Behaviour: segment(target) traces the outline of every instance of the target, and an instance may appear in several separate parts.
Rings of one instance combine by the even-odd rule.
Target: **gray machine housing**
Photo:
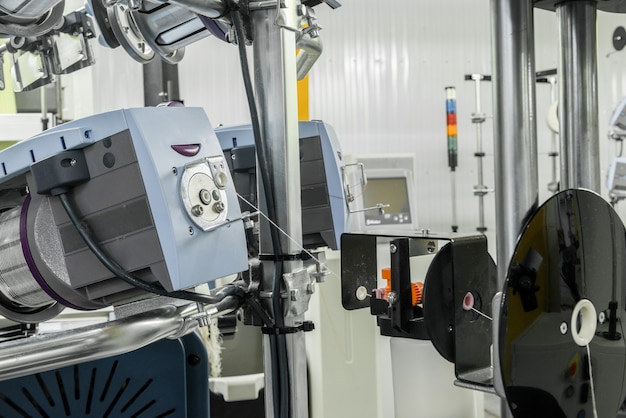
[[[110,112],[62,125],[0,152],[0,189],[13,190],[28,186],[29,193],[23,204],[21,240],[27,265],[36,281],[53,301],[78,309],[93,309],[137,298],[143,292],[118,279],[101,264],[81,239],[56,197],[38,194],[39,188],[30,171],[31,166],[68,150],[82,149],[89,173],[89,180],[75,187],[68,193],[86,223],[107,254],[127,271],[148,282],[157,282],[167,291],[185,289],[247,269],[247,250],[239,206],[231,177],[215,134],[203,111],[197,108],[144,108]]]
[[[321,121],[300,121],[299,126],[300,150],[300,167],[303,247],[310,249],[325,246],[335,250],[340,249],[341,235],[345,230],[348,221],[348,217],[342,180],[343,161],[339,144],[335,131],[331,126]],[[256,206],[256,182],[249,180],[255,176],[256,158],[252,129],[250,124],[216,129],[216,134],[228,161],[238,192]],[[253,211],[248,205],[242,202],[242,209]]]

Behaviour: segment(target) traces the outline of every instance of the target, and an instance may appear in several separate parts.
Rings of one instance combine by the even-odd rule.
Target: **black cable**
[[[241,296],[244,291],[237,286],[233,285],[226,286],[217,295],[207,295],[186,291],[179,291],[169,292],[157,284],[147,282],[128,273],[114,260],[107,255],[92,235],[86,224],[81,221],[73,204],[66,193],[63,193],[58,195],[62,205],[70,220],[87,246],[104,266],[117,277],[132,286],[153,294],[207,304],[215,304],[221,302],[225,297],[234,295]]]
[[[241,304],[242,299],[238,296],[230,295],[231,296],[226,296],[220,301],[213,305],[216,309],[218,313],[226,310],[234,310],[240,307],[242,303]]]
[[[277,340],[277,347],[278,365],[279,369],[281,386],[280,387],[280,405],[279,416],[282,418],[288,418],[290,410],[290,388],[289,381],[290,383],[286,337],[285,335],[280,334],[275,336]]]
[[[251,308],[255,311],[265,326],[269,328],[273,328],[274,324],[270,317],[262,307],[258,300],[254,297],[249,297],[246,301]]]
[[[271,169],[262,135],[258,113],[251,80],[245,45],[245,38],[241,16],[239,11],[233,0],[226,0],[231,11],[230,15],[235,29],[243,79],[249,107],[256,151],[258,156],[259,170],[267,207],[268,218],[275,222],[277,219],[275,207],[275,201],[271,182],[269,176]],[[278,381],[280,392],[274,390],[274,399],[275,413],[277,403],[276,396],[280,397],[279,417],[287,417],[289,413],[289,377],[286,341],[283,335],[270,336],[270,345],[273,377]],[[272,289],[272,307],[274,314],[274,319],[276,327],[280,328],[284,327],[280,286],[280,279],[282,275],[282,264],[274,262],[274,267]],[[280,236],[276,228],[269,226],[273,252],[277,255],[282,254]],[[275,373],[277,367],[280,374]],[[277,385],[273,385],[275,390]]]
[[[274,223],[277,219],[275,207],[275,202],[272,185],[269,175],[271,171],[270,162],[263,138],[260,126],[260,121],[252,84],[245,46],[245,35],[243,29],[243,24],[239,10],[232,0],[226,0],[231,10],[231,15],[237,38],[237,43],[245,90],[250,113],[255,147],[258,156],[259,172],[266,200],[268,216]],[[281,254],[280,236],[275,228],[270,228],[273,250],[275,254]]]
[[[271,357],[272,360],[270,366],[271,366],[272,386],[272,400],[274,415],[276,417],[282,417],[282,411],[285,404],[281,404],[282,394],[281,388],[286,385],[281,384],[282,380],[279,375],[280,363],[278,356],[278,350],[277,346],[279,341],[276,335],[269,335],[269,341]]]

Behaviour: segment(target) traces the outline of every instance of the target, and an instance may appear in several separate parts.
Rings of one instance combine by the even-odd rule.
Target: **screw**
[[[568,326],[566,322],[562,322],[560,326],[560,331],[562,335],[563,335],[567,334],[568,328]]]
[[[189,235],[193,235],[194,231],[192,227],[190,226],[189,225],[188,231]]]
[[[598,316],[598,320],[600,324],[602,324],[604,323],[606,319],[606,315],[604,311],[601,311]]]
[[[177,175],[177,169],[176,167],[172,167],[172,173],[175,175]]]
[[[427,245],[427,252],[430,253],[434,253],[436,246],[434,242],[433,241],[429,241]]]
[[[195,354],[192,354],[187,357],[187,359],[188,363],[193,366],[194,366],[198,365],[201,361],[201,359],[199,355]]]
[[[223,202],[219,201],[215,203],[213,207],[214,209],[217,213],[221,213],[225,210],[225,206]]]
[[[398,297],[396,292],[390,292],[387,298],[389,305],[393,305],[394,304],[398,301]]]
[[[203,215],[204,208],[200,205],[196,205],[192,207],[191,211],[194,216],[199,217]]]
[[[398,249],[396,245],[395,244],[391,244],[390,246],[390,250],[392,254],[395,254],[396,253]]]

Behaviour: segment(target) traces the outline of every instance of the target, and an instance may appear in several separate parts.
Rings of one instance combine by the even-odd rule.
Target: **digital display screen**
[[[371,208],[381,204],[389,206],[380,210],[374,209],[365,211],[365,222],[366,226],[383,225],[408,224],[412,223],[407,182],[406,177],[380,178],[374,178],[368,177],[368,181],[363,193],[363,200],[364,208]]]

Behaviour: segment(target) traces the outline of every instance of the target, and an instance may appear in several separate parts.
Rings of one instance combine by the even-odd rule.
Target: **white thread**
[[[592,369],[592,363],[591,358],[590,347],[588,343],[586,346],[587,353],[590,382],[590,387],[592,400],[592,404],[594,416],[594,418],[598,418],[596,400],[595,394],[594,381]]]
[[[477,313],[482,316],[491,321],[493,321],[493,318],[487,315],[473,307],[471,307],[471,310]]]
[[[207,345],[206,343],[209,358],[210,368],[210,377],[220,377],[222,372],[222,359],[221,354],[223,347],[222,345],[223,341],[218,325],[218,318],[210,318],[209,323],[207,339]],[[202,326],[201,330],[205,328]]]

